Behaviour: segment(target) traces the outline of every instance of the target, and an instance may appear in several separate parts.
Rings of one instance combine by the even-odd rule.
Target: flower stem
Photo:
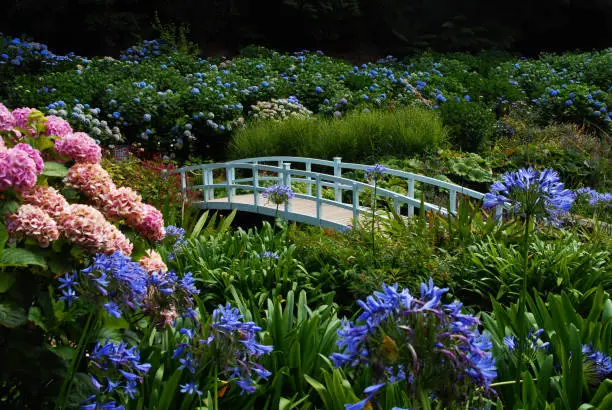
[[[525,363],[525,354],[527,343],[527,333],[525,317],[526,317],[526,306],[527,290],[528,270],[530,225],[531,223],[531,216],[528,212],[526,216],[525,227],[523,238],[523,247],[522,251],[523,255],[523,277],[521,293],[519,297],[518,312],[518,319],[519,353],[519,357],[517,369],[516,381],[517,387],[521,382],[522,373]]]
[[[375,177],[374,179],[374,190],[373,194],[372,217],[371,227],[372,243],[372,254],[373,264],[375,268],[376,266],[376,260],[375,237],[375,219],[376,201],[377,181]]]
[[[82,333],[68,373],[63,382],[56,404],[56,409],[64,409],[66,406],[66,400],[73,383],[74,374],[79,365],[82,358],[86,343],[94,321],[93,317],[96,312],[92,311],[89,315]]]

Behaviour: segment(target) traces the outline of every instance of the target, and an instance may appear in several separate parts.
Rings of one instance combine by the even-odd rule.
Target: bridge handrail
[[[264,191],[265,187],[258,186],[260,181],[273,180],[285,185],[297,182],[307,184],[307,194],[295,193],[298,198],[316,199],[317,217],[319,219],[321,203],[327,203],[345,208],[352,208],[355,216],[365,208],[359,205],[359,192],[366,188],[375,189],[373,184],[342,177],[342,170],[352,170],[365,171],[372,166],[353,163],[342,163],[340,157],[334,157],[333,161],[320,159],[286,156],[270,156],[249,158],[219,163],[201,164],[179,168],[169,173],[180,173],[182,190],[203,190],[205,204],[214,199],[214,189],[223,189],[227,190],[227,202],[232,204],[232,198],[238,189],[252,190],[255,197],[253,206],[258,207],[258,193]],[[399,177],[405,179],[409,185],[407,195],[376,186],[376,195],[393,200],[393,207],[399,212],[401,204],[408,204],[408,216],[414,215],[414,207],[421,207],[421,202],[414,197],[415,181],[441,188],[449,191],[449,209],[426,202],[422,203],[426,210],[434,210],[444,214],[456,212],[457,192],[481,200],[485,194],[455,184],[418,174],[394,169],[386,169],[385,174]],[[187,186],[186,175],[190,171],[202,171],[202,185]],[[214,184],[213,171],[223,169],[226,173],[226,181]],[[334,201],[322,197],[322,187],[334,187]],[[333,167],[333,175],[322,172],[312,172],[312,165]],[[236,179],[235,172],[238,168],[252,171],[252,177]],[[353,199],[351,204],[344,204],[342,198],[342,191],[353,191]],[[273,177],[259,176],[262,170],[279,175]],[[305,164],[305,170],[290,167],[294,163]],[[278,166],[263,164],[268,162],[275,162]],[[312,188],[314,184],[317,193],[313,196]],[[284,211],[289,212],[289,206],[286,202]],[[498,207],[497,214],[501,216],[502,208]],[[292,179],[293,176],[302,177]]]

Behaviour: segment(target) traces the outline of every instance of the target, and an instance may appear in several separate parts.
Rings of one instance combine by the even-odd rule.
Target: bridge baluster
[[[354,226],[358,226],[357,225],[359,221],[359,185],[355,183],[353,183],[352,191],[353,213]]]
[[[311,183],[312,179],[309,174],[309,176],[306,178],[307,182],[307,194],[308,196],[312,196],[312,185]],[[310,173],[311,171],[311,162],[312,161],[308,160],[306,162],[306,169],[305,167],[306,172]]]
[[[449,211],[451,215],[454,215],[456,213],[457,201],[456,197],[457,191],[453,190],[450,190],[449,192],[450,200],[450,204]]]
[[[185,171],[181,171],[180,173],[181,185],[181,189],[183,200],[184,201],[186,201],[187,197],[186,190],[187,192],[186,178]]]
[[[321,201],[322,194],[321,185],[320,175],[318,173],[316,176],[316,217],[320,224],[322,210],[321,207],[322,204]]]
[[[408,197],[414,199],[415,184],[415,180],[412,178],[408,178]],[[408,206],[408,216],[410,217],[414,216],[414,206],[410,204]]]
[[[333,158],[334,166],[333,164],[334,170],[334,176],[337,177],[341,177],[342,172],[341,163],[341,157],[335,157]],[[339,185],[340,185],[336,180],[334,183],[334,190],[335,198],[334,198],[336,202],[342,203],[342,191]]]
[[[259,181],[258,168],[256,163],[255,162],[252,166],[253,185],[254,201],[254,206],[257,207],[259,206],[259,191],[258,189],[259,185]]]
[[[291,188],[291,175],[290,171],[291,167],[291,163],[286,162],[281,166],[283,167],[282,176],[282,184],[290,188]],[[285,212],[288,213],[291,211],[291,206],[290,201],[286,201],[284,206],[285,208]]]

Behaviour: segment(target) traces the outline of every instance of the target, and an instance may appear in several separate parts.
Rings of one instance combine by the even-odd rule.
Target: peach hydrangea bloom
[[[115,185],[107,171],[98,164],[81,164],[77,163],[70,168],[67,175],[64,179],[65,185],[83,192],[86,196],[96,202],[100,202],[102,197],[111,191],[116,189]]]
[[[0,151],[0,191],[12,188],[19,192],[28,190],[35,186],[37,181],[37,176],[40,172],[38,170],[41,166],[30,156],[35,154],[22,149],[14,148]]]
[[[128,224],[133,227],[143,236],[152,241],[161,241],[165,236],[165,231],[163,217],[162,213],[154,207],[148,204],[141,203],[138,207],[136,212],[128,217]]]
[[[62,118],[55,116],[51,115],[46,117],[47,120],[46,125],[46,129],[44,134],[48,136],[52,136],[63,137],[69,134],[74,133],[70,125],[67,121]]]
[[[141,196],[135,191],[128,187],[119,187],[121,188],[111,190],[103,194],[99,195],[101,210],[107,218],[115,220],[126,219],[131,215],[136,212],[142,200]]]
[[[61,213],[57,220],[57,224],[61,235],[67,238],[70,242],[80,246],[91,253],[97,253],[105,250],[106,235],[108,230],[108,222],[100,212],[91,206],[80,204],[71,204]]]
[[[153,250],[147,250],[146,255],[142,257],[139,261],[140,266],[149,274],[161,272],[165,273],[169,270],[166,265],[163,261],[159,253]]]
[[[110,255],[117,251],[121,251],[125,255],[130,256],[133,250],[133,245],[125,236],[116,226],[112,224],[107,222],[107,226],[105,234],[105,241],[104,254]]]
[[[78,163],[85,163],[98,164],[101,160],[101,147],[91,138],[86,133],[80,132],[68,134],[55,142],[54,148],[57,153]]]
[[[50,242],[57,240],[60,236],[56,222],[42,209],[33,205],[26,204],[20,206],[16,212],[7,217],[7,231],[12,235],[18,237],[29,237],[34,239],[41,247],[45,248],[49,246]]]
[[[0,104],[0,130],[11,130],[15,125],[16,127],[16,121],[13,115],[8,108],[1,103]]]
[[[33,189],[23,192],[22,195],[23,203],[38,206],[54,218],[58,218],[62,211],[69,205],[65,198],[53,187],[36,185]]]

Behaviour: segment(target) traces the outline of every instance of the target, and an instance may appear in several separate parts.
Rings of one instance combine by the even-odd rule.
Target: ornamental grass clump
[[[384,385],[397,383],[408,391],[410,397],[420,401],[421,397],[431,395],[444,406],[461,405],[478,395],[495,394],[489,386],[497,374],[489,334],[479,332],[479,319],[471,314],[462,313],[462,304],[458,301],[444,305],[441,300],[448,289],[437,288],[431,280],[420,285],[420,298],[414,297],[407,289],[399,290],[397,285],[383,285],[382,290],[357,303],[364,312],[354,321],[344,320],[342,328],[338,331],[340,352],[332,354],[331,358],[336,366],[354,367],[356,375],[366,371],[370,376],[372,384],[366,391],[369,397],[349,407],[358,410],[376,400],[376,394]]]

